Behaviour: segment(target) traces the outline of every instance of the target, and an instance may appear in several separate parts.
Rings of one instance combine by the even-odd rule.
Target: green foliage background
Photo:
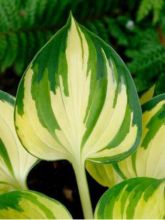
[[[78,21],[101,37],[115,49],[127,64],[135,81],[139,94],[145,91],[156,82],[156,89],[155,93],[158,94],[165,91],[164,85],[165,81],[165,0],[129,0],[125,1],[119,0],[59,0],[0,0],[0,74],[5,76],[9,71],[14,75],[21,76],[30,61],[38,50],[58,29],[64,25],[70,10]]]

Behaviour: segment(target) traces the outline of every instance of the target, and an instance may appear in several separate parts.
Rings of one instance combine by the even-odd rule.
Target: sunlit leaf
[[[0,195],[0,219],[72,219],[71,215],[69,213],[65,207],[57,201],[49,198],[39,193],[34,192],[30,191],[12,191],[14,192],[10,192],[3,194]]]
[[[142,138],[141,143],[136,152],[127,158],[118,163],[118,168],[124,177],[129,178],[139,176],[143,176],[156,178],[160,179],[165,177],[165,93],[154,98],[148,102],[143,106],[143,127]]]
[[[13,97],[8,94],[1,91],[0,92],[0,182],[3,182],[3,188],[1,183],[0,185],[0,192],[4,191],[5,190],[11,190],[17,188],[26,188],[26,178],[28,173],[32,167],[36,162],[36,158],[34,157],[25,150],[21,144],[16,134],[14,124],[14,103],[15,101]]]
[[[99,38],[90,32],[82,26],[78,25],[74,19],[70,17],[66,25],[55,35],[51,39],[39,52],[32,61],[23,77],[18,90],[16,103],[15,120],[18,135],[22,143],[31,153],[40,158],[48,160],[62,159],[66,159],[70,161],[85,161],[87,158],[96,161],[115,161],[123,158],[130,154],[136,147],[139,142],[141,134],[141,112],[136,91],[133,82],[127,69],[122,61],[112,48],[111,48]]]
[[[107,190],[103,195],[97,205],[95,213],[95,218],[98,219],[164,219],[165,213],[165,180],[159,180],[151,178],[147,178],[136,178],[127,180],[115,186],[111,189]]]

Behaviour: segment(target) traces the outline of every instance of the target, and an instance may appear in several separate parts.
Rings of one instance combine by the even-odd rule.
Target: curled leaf
[[[123,160],[118,163],[117,166],[121,173],[126,178],[138,177],[143,176],[156,178],[160,179],[165,177],[165,168],[164,170],[165,164],[165,94],[162,94],[150,100],[150,101],[143,105],[143,124],[142,139],[140,145],[137,149],[135,153]]]
[[[9,190],[20,188],[26,188],[26,178],[28,174],[28,173],[34,164],[36,163],[37,159],[34,157],[24,149],[19,140],[16,134],[14,124],[14,105],[15,101],[13,97],[8,94],[4,92],[0,91],[0,182],[3,182],[3,184],[0,184],[0,191]]]

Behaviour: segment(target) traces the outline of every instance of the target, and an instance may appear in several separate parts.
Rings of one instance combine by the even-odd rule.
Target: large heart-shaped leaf
[[[0,219],[72,219],[71,215],[69,213],[65,207],[57,201],[49,198],[39,193],[34,192],[30,191],[12,191],[14,192],[10,192],[3,194],[0,195]]]
[[[139,142],[141,134],[141,110],[134,84],[126,67],[114,50],[96,36],[83,27],[77,24],[73,17],[70,17],[67,23],[38,53],[30,64],[26,72],[21,81],[17,95],[15,113],[15,123],[18,135],[25,148],[39,158],[48,160],[65,159],[69,160],[72,164],[76,175],[85,217],[92,218],[92,213],[84,168],[84,163],[86,159],[102,162],[109,162],[121,159],[129,155],[136,147]]]
[[[14,124],[14,103],[15,101],[13,97],[8,94],[1,91],[0,92],[0,182],[3,182],[3,186],[1,183],[0,186],[0,191],[3,192],[7,190],[11,190],[17,188],[26,188],[26,178],[29,171],[35,163],[36,163],[37,159],[27,152],[22,146],[16,134]]]
[[[138,144],[141,134],[141,112],[135,88],[133,82],[127,69],[122,61],[112,48],[83,27],[77,24],[71,16],[67,23],[39,52],[35,57],[29,66],[20,84],[17,95],[15,117],[15,123],[19,137],[26,148],[33,154],[40,158],[48,160],[62,159],[83,161],[88,158],[98,161],[103,160],[107,162],[120,159],[128,155]]]
[[[147,178],[136,178],[127,180],[115,186],[111,189],[107,190],[103,195],[97,205],[95,213],[95,218],[98,219],[164,219],[165,213],[165,180],[159,180],[151,178]]]
[[[142,138],[141,143],[136,152],[124,160],[123,160],[117,164],[117,167],[125,178],[130,178],[138,176],[144,176],[156,178],[160,179],[161,178],[165,178],[165,93],[152,99],[143,106],[143,127]]]

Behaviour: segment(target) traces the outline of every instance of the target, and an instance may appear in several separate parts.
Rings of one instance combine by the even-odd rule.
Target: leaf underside
[[[135,88],[133,82],[127,69],[122,61],[112,48],[111,48],[99,38],[77,23],[71,16],[65,26],[55,35],[51,39],[38,53],[32,61],[23,77],[18,90],[16,102],[15,119],[15,123],[18,135],[22,143],[31,153],[40,158],[48,160],[64,159],[71,160],[83,160],[90,159],[96,161],[104,161],[109,162],[124,158],[134,150],[139,142],[141,134],[141,112]]]

